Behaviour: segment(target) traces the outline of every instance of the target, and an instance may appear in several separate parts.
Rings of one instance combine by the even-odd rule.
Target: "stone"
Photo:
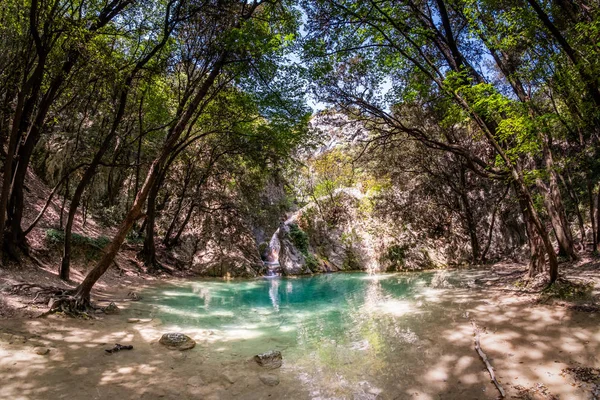
[[[140,319],[136,318],[129,318],[127,321],[127,323],[136,323],[140,322]]]
[[[182,333],[164,333],[158,342],[170,349],[183,351],[185,350],[192,349],[196,343],[193,339],[186,335]]]
[[[205,385],[205,384],[202,378],[198,376],[192,376],[194,377],[190,377],[187,381],[187,385],[189,386],[196,387],[201,387]]]
[[[270,350],[270,351],[260,354],[254,356],[254,360],[261,366],[266,368],[275,369],[281,367],[282,363],[282,355],[280,351]]]
[[[280,381],[277,375],[273,374],[260,374],[259,377],[260,381],[264,384],[268,386],[274,386],[279,385]]]
[[[113,314],[119,314],[120,312],[120,310],[117,305],[113,302],[110,303],[110,304],[102,309],[102,311],[106,314],[112,315]]]
[[[39,355],[47,355],[50,351],[50,349],[45,347],[35,347],[34,350],[35,353]]]
[[[221,378],[226,382],[230,384],[234,384],[235,382],[235,380],[233,376],[229,371],[226,371],[221,374]]]

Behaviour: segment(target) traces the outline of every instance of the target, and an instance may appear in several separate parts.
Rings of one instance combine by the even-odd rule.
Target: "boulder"
[[[281,367],[282,363],[282,355],[280,351],[272,350],[267,352],[260,354],[254,356],[254,360],[261,366],[266,368],[275,369]]]
[[[261,382],[268,386],[274,386],[279,385],[280,381],[277,375],[271,374],[262,374],[258,376],[260,377],[258,378],[262,381]]]
[[[196,342],[188,336],[182,333],[164,333],[158,342],[170,349],[175,350],[179,350],[181,351],[191,349],[195,346]]]

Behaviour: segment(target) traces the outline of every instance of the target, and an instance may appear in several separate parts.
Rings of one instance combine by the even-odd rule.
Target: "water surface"
[[[272,349],[280,350],[284,355],[284,369],[293,369],[317,395],[325,389],[327,398],[365,391],[366,395],[377,395],[378,389],[394,383],[409,370],[424,363],[431,343],[436,333],[431,331],[430,324],[445,313],[446,308],[440,305],[439,296],[448,280],[446,273],[440,281],[440,273],[426,273],[371,275],[360,273],[341,273],[292,278],[269,278],[250,280],[202,280],[157,287],[145,292],[143,301],[151,306],[155,316],[171,329],[200,334],[211,348],[233,357],[243,358]]]

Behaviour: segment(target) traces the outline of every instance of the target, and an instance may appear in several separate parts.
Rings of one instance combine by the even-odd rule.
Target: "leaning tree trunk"
[[[125,218],[119,226],[117,233],[109,245],[105,248],[103,256],[93,269],[87,275],[83,281],[75,290],[74,296],[76,301],[76,308],[85,308],[89,306],[91,290],[100,277],[108,270],[132,226],[135,221],[142,216],[141,210],[152,186],[156,178],[158,166],[162,160],[158,157],[152,164],[145,181],[136,197],[133,204]]]
[[[105,250],[103,256],[92,270],[87,275],[82,283],[75,289],[74,298],[78,309],[90,304],[91,290],[100,277],[108,270],[132,226],[136,220],[142,216],[141,211],[151,189],[159,175],[160,170],[186,127],[197,111],[201,102],[205,99],[225,63],[228,54],[225,50],[215,62],[210,73],[189,104],[185,111],[179,118],[176,124],[169,131],[164,144],[158,157],[152,162],[144,182],[124,220],[120,225],[117,233]]]

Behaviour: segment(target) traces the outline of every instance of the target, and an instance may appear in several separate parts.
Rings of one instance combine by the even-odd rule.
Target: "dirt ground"
[[[437,298],[423,300],[439,303],[439,312],[434,308],[427,318],[419,317],[419,341],[403,360],[387,360],[386,367],[394,369],[393,379],[379,379],[385,383],[376,390],[345,392],[334,391],[335,381],[326,371],[308,376],[284,356],[284,367],[271,372],[281,381],[277,386],[266,386],[259,377],[266,372],[249,358],[255,344],[247,343],[248,353],[235,352],[211,332],[200,329],[188,333],[199,343],[194,349],[184,352],[167,350],[157,342],[165,329],[160,320],[148,317],[148,312],[129,293],[159,283],[159,279],[138,274],[133,267],[124,271],[114,270],[103,281],[94,296],[101,306],[113,301],[122,309],[118,315],[97,314],[92,320],[82,320],[59,316],[34,318],[46,309],[44,304],[30,304],[36,293],[14,295],[9,292],[10,285],[26,281],[54,285],[60,284],[54,274],[39,267],[20,271],[3,271],[0,284],[4,286],[0,327],[0,399],[7,399],[256,399],[324,399],[328,398],[381,399],[495,399],[499,395],[474,347],[472,321],[481,327],[481,346],[486,353],[508,398],[533,399],[597,399],[600,395],[600,381],[584,382],[567,368],[600,368],[600,313],[594,303],[598,298],[600,275],[597,261],[587,259],[561,268],[565,276],[575,276],[595,285],[592,294],[596,298],[583,303],[545,298],[532,288],[523,288],[519,281],[524,267],[512,264],[486,266],[485,278],[476,279],[465,287],[442,289]],[[109,354],[103,351],[116,343],[133,344],[133,350]]]

